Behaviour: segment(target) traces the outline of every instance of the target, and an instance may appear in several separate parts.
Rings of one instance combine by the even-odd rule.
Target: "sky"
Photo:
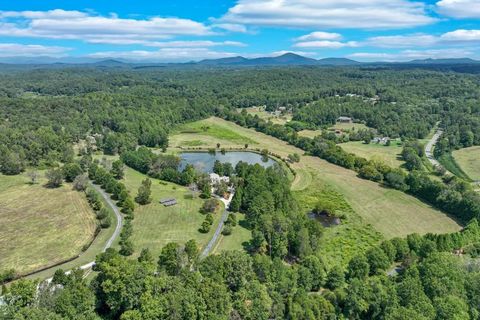
[[[105,59],[110,58],[134,61],[169,62],[180,62],[238,56],[253,57],[278,55],[291,52],[314,58],[342,57],[363,61],[402,61],[431,58],[467,58],[480,59],[480,0],[235,0],[67,0],[19,0],[0,2],[0,58],[52,57],[58,59],[86,58]]]

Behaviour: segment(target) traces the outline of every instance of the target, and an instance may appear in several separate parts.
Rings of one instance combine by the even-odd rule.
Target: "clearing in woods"
[[[380,161],[391,167],[401,167],[404,163],[401,157],[401,153],[403,148],[400,141],[393,140],[390,146],[374,143],[366,144],[361,141],[354,141],[340,144],[341,148],[348,152],[367,159],[368,160],[373,160]]]
[[[279,124],[283,125],[288,122],[292,120],[292,117],[291,113],[287,112],[282,114],[281,112],[269,112],[264,109],[266,108],[260,107],[248,107],[250,108],[245,108],[246,112],[254,116],[257,115],[258,117],[267,121],[270,121],[275,124]]]
[[[65,185],[56,189],[50,189],[43,186],[46,180],[40,177],[38,184],[29,184],[29,178],[23,174],[16,176],[0,176],[0,271],[13,268],[18,274],[25,274],[60,262],[76,256],[81,253],[82,248],[92,240],[97,225],[94,212],[89,206],[83,193],[72,190],[71,185]]]
[[[163,246],[170,242],[177,242],[182,244],[191,239],[195,239],[200,247],[205,246],[211,238],[219,221],[223,207],[221,203],[214,216],[214,222],[209,233],[204,234],[198,231],[205,218],[199,211],[204,201],[196,195],[192,198],[192,193],[187,187],[165,182],[151,178],[152,182],[152,201],[150,204],[141,206],[136,203],[135,213],[135,217],[133,221],[133,232],[132,239],[135,249],[134,256],[138,255],[143,248],[149,248],[154,257],[158,257]],[[146,179],[146,175],[127,167],[125,170],[125,175],[124,182],[132,196],[135,197],[142,180]],[[160,199],[175,198],[177,201],[177,205],[166,207],[159,203]]]
[[[355,172],[329,163],[316,157],[302,156],[300,163],[291,164],[297,175],[292,185],[293,191],[311,192],[315,191],[322,192],[327,188],[343,196],[346,202],[352,209],[352,214],[357,215],[364,225],[370,225],[387,239],[397,236],[405,236],[411,233],[443,233],[456,231],[461,228],[457,223],[445,214],[415,198],[400,191],[391,189],[385,188],[374,182],[358,178]],[[212,117],[185,126],[196,127],[208,126],[216,131],[223,130],[236,133],[237,137],[243,137],[243,141],[238,138],[234,141],[230,141],[226,138],[213,139],[208,133],[196,133],[178,132],[170,137],[171,145],[175,147],[182,147],[182,142],[196,140],[203,141],[205,147],[215,147],[217,143],[226,148],[237,148],[251,141],[257,142],[251,148],[266,149],[284,158],[293,153],[303,154],[303,151],[284,142],[251,129],[241,127],[235,124],[216,117]]]
[[[476,147],[471,147],[458,150],[452,152],[453,157],[455,161],[470,179],[477,181],[480,181],[480,146],[474,146]]]

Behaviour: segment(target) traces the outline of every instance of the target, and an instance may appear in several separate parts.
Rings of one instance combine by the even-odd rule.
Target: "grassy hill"
[[[475,180],[480,180],[480,146],[476,146],[474,147],[466,148],[458,150],[452,152],[452,155],[455,161],[461,169],[470,179]]]
[[[19,273],[24,274],[71,258],[79,254],[83,246],[91,241],[96,227],[96,221],[95,216],[88,204],[83,193],[73,191],[69,185],[56,189],[49,189],[44,187],[45,179],[40,179],[39,184],[32,185],[28,183],[29,179],[25,175],[11,176],[0,175],[0,270],[13,268]]]
[[[303,156],[300,162],[292,165],[297,173],[292,186],[294,191],[309,192],[313,189],[322,192],[324,185],[342,195],[352,210],[352,214],[359,218],[363,225],[370,225],[386,238],[416,233],[424,234],[429,232],[440,233],[455,231],[461,229],[458,224],[443,213],[413,197],[399,191],[385,188],[376,183],[358,178],[354,172],[329,163],[319,158]],[[236,133],[245,140],[214,139],[206,134],[177,133],[171,136],[171,146],[181,146],[183,141],[188,141],[194,139],[204,142],[204,147],[214,147],[217,142],[226,148],[242,146],[242,142],[255,141],[254,148],[266,148],[284,158],[293,153],[304,154],[301,150],[282,141],[250,129],[244,128],[227,121],[217,118],[210,118],[189,125],[193,127],[206,126],[214,127],[216,132],[223,130]]]

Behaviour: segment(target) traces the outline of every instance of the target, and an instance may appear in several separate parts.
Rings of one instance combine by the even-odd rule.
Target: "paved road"
[[[443,130],[439,128],[435,133],[433,136],[426,145],[425,148],[425,152],[426,156],[429,161],[434,167],[438,166],[442,166],[441,165],[434,157],[433,153],[433,149],[436,144],[442,135],[443,134]]]
[[[120,234],[123,222],[122,214],[117,206],[111,199],[109,195],[99,186],[92,183],[92,187],[101,195],[112,210],[116,216],[117,222],[114,232],[108,240],[102,250],[103,253],[109,248],[110,248],[115,240]],[[95,265],[95,261],[93,261],[78,267],[83,270],[87,270],[91,268]],[[44,280],[49,283],[53,279],[51,278]],[[64,272],[68,275],[72,270]],[[58,266],[54,268],[58,268]]]
[[[203,259],[207,257],[211,252],[217,242],[229,213],[228,209],[231,201],[233,199],[234,193],[232,193],[229,198],[228,200],[220,197],[216,197],[225,204],[225,209],[213,236],[209,242],[200,255],[200,259]]]
[[[114,233],[112,235],[106,243],[102,251],[103,252],[104,252],[109,248],[110,248],[115,240],[119,235],[120,234],[123,222],[122,214],[116,204],[112,201],[110,197],[100,186],[92,184],[92,185],[97,192],[99,192],[104,199],[113,211],[116,216],[117,222]]]

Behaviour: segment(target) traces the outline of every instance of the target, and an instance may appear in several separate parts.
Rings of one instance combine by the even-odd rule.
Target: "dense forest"
[[[108,154],[131,150],[137,145],[166,147],[168,131],[176,124],[205,117],[222,108],[236,108],[265,105],[269,111],[282,106],[293,110],[294,119],[308,127],[315,127],[331,124],[341,115],[348,116],[365,123],[387,136],[423,138],[438,120],[447,132],[438,153],[480,143],[480,82],[477,76],[427,71],[362,70],[353,68],[335,69],[304,67],[292,68],[254,70],[246,69],[233,70],[201,69],[141,71],[106,69],[73,69],[20,71],[4,72],[0,81],[0,171],[6,174],[17,174],[30,165],[50,166],[57,161],[65,162],[71,155],[71,145],[87,135],[97,135],[96,144]]]
[[[420,236],[413,234],[404,239],[396,238],[386,241],[351,260],[346,268],[336,267],[327,270],[321,257],[315,254],[315,238],[318,234],[314,224],[296,215],[295,202],[291,197],[288,184],[278,168],[268,169],[242,164],[234,170],[243,182],[236,203],[255,227],[248,254],[240,251],[228,251],[199,260],[199,253],[195,241],[189,241],[183,246],[176,243],[168,243],[156,258],[147,250],[143,250],[137,259],[128,259],[111,249],[97,257],[94,269],[98,274],[89,285],[83,278],[83,271],[77,270],[66,276],[62,270],[57,271],[50,284],[42,284],[37,291],[38,282],[31,280],[19,280],[3,290],[4,305],[0,309],[0,319],[252,319],[477,319],[480,312],[478,301],[480,286],[480,269],[476,259],[480,253],[480,226],[475,218],[461,231],[453,234]],[[450,253],[457,248],[464,248],[471,262],[463,262]],[[397,271],[393,264],[401,266],[399,275],[394,276]]]
[[[406,142],[403,157],[413,160],[408,172],[346,153],[332,138],[321,136],[311,139],[297,135],[302,128],[322,128],[333,124],[339,116],[347,116],[376,130],[379,134],[408,141],[425,137],[438,122],[445,133],[436,151],[438,155],[459,148],[480,144],[480,78],[475,75],[419,70],[299,67],[257,69],[211,68],[169,68],[150,70],[75,68],[2,71],[0,82],[0,173],[14,176],[31,167],[52,168],[63,165],[65,177],[75,178],[73,172],[83,172],[118,200],[126,217],[121,236],[120,251],[109,250],[97,257],[94,280],[88,284],[79,270],[66,276],[60,269],[50,284],[37,287],[37,281],[21,280],[2,290],[0,319],[352,319],[480,319],[480,269],[477,259],[480,254],[480,197],[466,181],[456,178],[434,180],[414,165],[421,155],[415,142]],[[416,235],[388,240],[352,259],[347,267],[326,268],[318,249],[322,228],[298,209],[286,173],[278,166],[266,169],[241,163],[230,170],[235,177],[237,190],[231,204],[232,209],[243,213],[253,232],[246,252],[226,252],[200,260],[197,244],[190,240],[185,246],[170,242],[156,258],[147,250],[142,250],[137,260],[129,257],[133,251],[131,239],[135,203],[120,180],[122,171],[104,169],[88,155],[97,149],[111,155],[119,154],[123,163],[152,177],[187,185],[197,178],[190,167],[178,172],[178,157],[155,153],[146,147],[165,149],[168,145],[168,134],[176,125],[211,116],[218,116],[283,140],[327,161],[357,172],[358,176],[412,194],[458,218],[466,227],[460,232],[443,235]],[[292,112],[293,121],[287,125],[274,124],[237,109],[261,105],[271,112],[281,107]],[[75,162],[74,145],[84,145],[82,160]],[[92,205],[99,201],[92,193],[88,198]],[[462,254],[462,261],[451,252]],[[149,179],[141,183],[148,189]]]

